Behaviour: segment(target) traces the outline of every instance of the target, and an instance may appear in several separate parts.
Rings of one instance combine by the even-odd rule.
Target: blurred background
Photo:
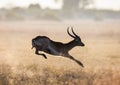
[[[120,0],[0,0],[0,85],[120,85]],[[55,41],[67,43],[74,39],[70,37],[67,33],[67,28],[73,26],[75,33],[80,36],[82,41],[86,45],[83,47],[76,47],[72,49],[69,53],[75,58],[80,61],[84,64],[85,68],[82,68],[74,62],[69,59],[59,56],[55,56],[45,53],[48,58],[49,59],[45,59],[41,56],[35,55],[35,49],[30,50],[32,46],[30,41],[37,36],[46,36]]]
[[[120,37],[119,39],[120,33],[120,1],[118,0],[23,0],[25,1],[17,0],[0,0],[0,48],[1,46],[0,51],[1,56],[0,61],[3,62],[11,63],[11,65],[19,65],[20,62],[25,63],[26,59],[31,65],[31,61],[37,63],[41,65],[45,63],[44,59],[40,59],[44,61],[42,62],[37,58],[42,58],[34,54],[35,49],[31,50],[31,39],[39,35],[43,35],[46,36],[55,41],[59,41],[65,43],[66,43],[72,40],[68,35],[66,31],[68,26],[73,26],[75,32],[80,36],[82,40],[85,44],[85,48],[77,48],[70,51],[75,57],[82,61],[86,65],[84,66],[93,67],[102,67],[104,64],[104,67],[113,66],[118,68],[120,63],[119,64],[120,58]],[[46,61],[47,65],[53,65],[55,64],[50,61],[58,61],[59,60],[54,60],[52,56]],[[65,60],[66,61],[62,64],[56,64],[55,67],[64,67],[65,62],[69,63]],[[73,66],[72,69],[74,67],[74,63],[73,62]],[[38,57],[33,57],[36,56]],[[62,58],[57,58],[60,59]],[[12,61],[15,60],[14,62]],[[102,64],[100,63],[103,62]]]
[[[14,0],[0,0],[0,20],[56,20],[60,21],[67,20],[77,20],[81,19],[86,20],[84,19],[93,20],[98,20],[96,21],[105,20],[119,20],[120,18],[120,1],[118,0],[23,0],[25,1],[18,0],[20,1]]]

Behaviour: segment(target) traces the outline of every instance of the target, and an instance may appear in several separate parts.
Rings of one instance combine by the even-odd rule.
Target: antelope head
[[[81,40],[80,36],[78,36],[74,31],[72,26],[71,29],[73,34],[70,34],[69,30],[69,26],[67,29],[67,33],[73,38],[74,38],[74,42],[76,45],[77,46],[85,46],[85,45]]]

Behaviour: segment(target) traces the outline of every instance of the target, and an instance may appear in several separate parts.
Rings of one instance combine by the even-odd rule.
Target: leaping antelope
[[[32,48],[34,48],[35,46],[36,51],[35,49],[35,54],[40,55],[41,55],[46,59],[47,59],[46,55],[42,53],[39,53],[39,51],[43,51],[44,52],[52,55],[65,57],[70,59],[74,61],[81,66],[84,67],[84,65],[78,60],[73,57],[68,53],[73,47],[78,46],[85,46],[83,42],[82,42],[80,37],[75,33],[72,27],[71,28],[73,35],[71,33],[70,35],[69,28],[68,26],[67,31],[68,35],[72,37],[73,39],[73,40],[69,42],[64,44],[65,43],[59,42],[54,41],[49,38],[45,36],[37,36],[36,38],[32,39]]]

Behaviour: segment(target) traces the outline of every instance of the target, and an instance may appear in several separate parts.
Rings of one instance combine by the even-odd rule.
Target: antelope
[[[74,32],[73,27],[71,27],[71,30],[73,34],[70,34],[69,30],[69,26],[67,29],[67,31],[68,35],[73,38],[73,40],[67,43],[58,42],[54,41],[49,38],[45,36],[38,36],[33,39],[32,40],[32,49],[35,48],[35,54],[43,56],[46,60],[47,59],[46,55],[42,53],[39,53],[39,51],[41,51],[52,55],[65,57],[70,59],[74,61],[79,65],[83,67],[85,66],[78,60],[73,57],[68,53],[73,47],[78,46],[83,46],[81,47],[85,46],[83,42],[82,42],[80,37]]]

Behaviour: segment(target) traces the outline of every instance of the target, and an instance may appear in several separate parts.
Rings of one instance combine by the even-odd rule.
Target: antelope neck
[[[74,47],[76,46],[76,42],[73,40],[71,41],[66,44],[65,44],[67,49],[70,50]]]

